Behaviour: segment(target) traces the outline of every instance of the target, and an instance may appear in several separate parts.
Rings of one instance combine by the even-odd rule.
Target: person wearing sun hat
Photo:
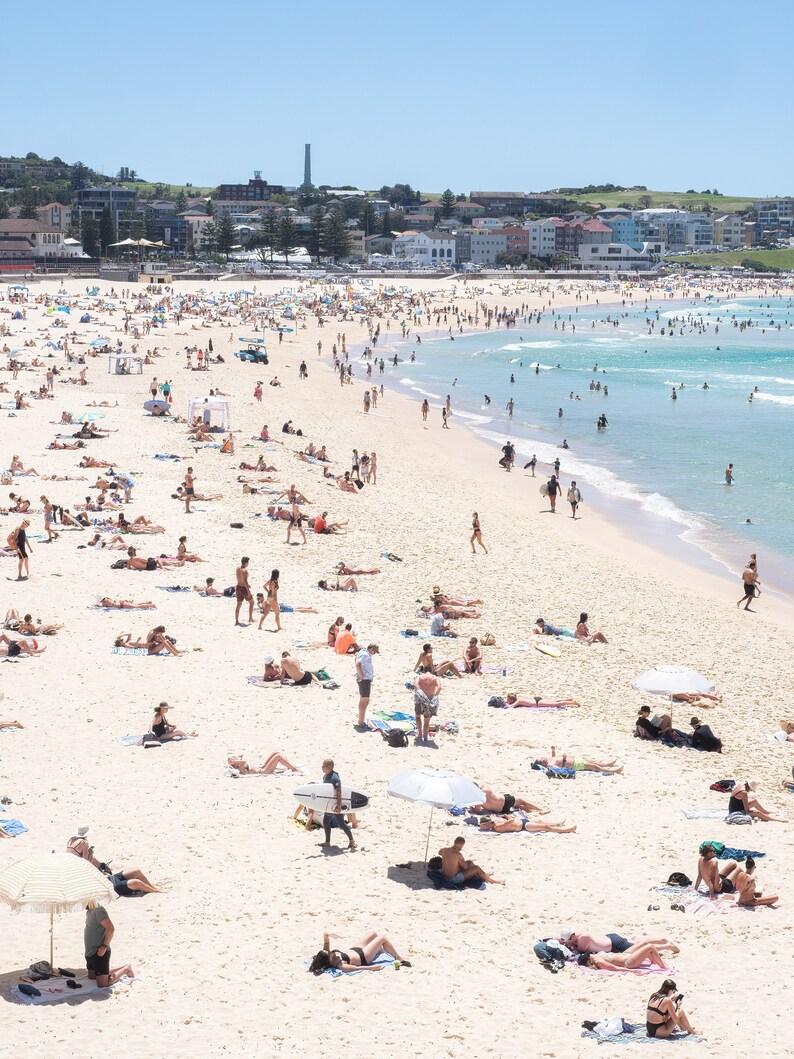
[[[282,680],[282,670],[280,666],[276,664],[273,655],[269,654],[264,657],[264,666],[263,681],[269,683]]]

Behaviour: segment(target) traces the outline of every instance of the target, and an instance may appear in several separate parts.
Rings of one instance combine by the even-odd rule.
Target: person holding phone
[[[648,1001],[646,1015],[646,1030],[648,1037],[657,1038],[668,1038],[677,1030],[681,1030],[687,1034],[696,1034],[698,1031],[692,1027],[683,1008],[682,1003],[684,996],[678,993],[676,983],[670,979],[665,979],[658,990],[651,995]]]

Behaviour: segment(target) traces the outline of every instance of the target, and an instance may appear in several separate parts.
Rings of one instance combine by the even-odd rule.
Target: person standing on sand
[[[342,804],[341,781],[339,775],[335,772],[333,759],[326,759],[322,764],[323,776],[323,782],[331,784],[336,797],[335,812],[323,814],[323,826],[326,840],[320,844],[322,848],[331,848],[330,834],[331,829],[334,825],[343,831],[348,839],[348,849],[353,851],[357,848],[351,830],[342,813]]]
[[[575,520],[577,516],[576,514],[578,506],[582,501],[582,497],[577,485],[576,481],[572,481],[567,493],[567,499],[571,507],[572,513],[572,518]]]
[[[421,409],[423,422],[426,422],[428,417],[429,409],[429,403],[426,398],[422,403]]]
[[[47,535],[47,542],[49,543],[58,538],[59,534],[53,530],[54,519],[53,506],[46,496],[41,496],[40,499],[43,505],[44,511],[44,528]]]
[[[736,604],[737,608],[741,606],[742,602],[745,602],[744,610],[749,610],[751,601],[757,596],[761,594],[761,588],[756,569],[756,564],[751,558],[748,563],[742,574],[742,581],[744,592],[743,596]]]
[[[370,644],[365,648],[360,649],[355,657],[355,666],[359,695],[357,729],[362,730],[367,730],[366,714],[371,693],[371,686],[374,679],[374,668],[372,655],[379,652],[378,644]]]
[[[19,560],[18,565],[18,581],[27,580],[29,576],[29,555],[32,551],[32,547],[27,536],[27,530],[30,524],[29,520],[24,519],[19,526],[9,535],[8,544],[15,549]]]
[[[189,466],[185,475],[184,481],[185,505],[185,513],[191,513],[190,506],[195,493],[194,484],[193,470],[192,466]]]
[[[549,499],[551,512],[556,514],[556,501],[559,490],[559,483],[555,474],[552,474],[548,483],[548,492],[547,494]]]
[[[535,475],[535,470],[537,462],[537,458],[534,453],[531,460],[524,465],[524,470],[531,469],[531,475],[534,479]]]
[[[235,627],[244,624],[239,621],[240,612],[243,602],[248,602],[249,608],[249,624],[253,623],[253,609],[254,603],[248,580],[248,569],[249,557],[243,555],[240,565],[236,570],[236,579],[235,594],[237,599],[235,614]]]
[[[449,425],[448,420],[449,414],[448,410],[445,405],[442,409],[442,429],[449,429]]]
[[[470,538],[470,542],[472,549],[472,553],[476,555],[475,543],[479,544],[485,554],[488,554],[488,548],[483,544],[481,527],[478,514],[475,510],[472,517],[472,533]]]

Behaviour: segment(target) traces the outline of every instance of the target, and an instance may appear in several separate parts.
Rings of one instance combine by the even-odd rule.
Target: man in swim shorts
[[[248,569],[249,557],[243,555],[240,565],[236,570],[236,580],[235,593],[237,601],[235,613],[235,625],[243,624],[239,621],[240,611],[243,603],[248,601],[249,609],[249,624],[253,623],[253,611],[254,603],[248,580]]]

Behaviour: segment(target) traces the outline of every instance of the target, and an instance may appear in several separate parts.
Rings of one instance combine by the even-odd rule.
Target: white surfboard
[[[551,657],[560,657],[562,652],[558,647],[541,642],[535,644],[536,650]]]
[[[543,483],[539,488],[539,493],[543,496],[548,496],[549,490],[548,483]]]
[[[300,787],[294,791],[294,798],[309,809],[322,813],[335,813],[337,802],[336,793],[330,783],[320,782],[313,782]],[[365,793],[343,786],[341,790],[341,812],[360,812],[369,805],[369,798]]]

